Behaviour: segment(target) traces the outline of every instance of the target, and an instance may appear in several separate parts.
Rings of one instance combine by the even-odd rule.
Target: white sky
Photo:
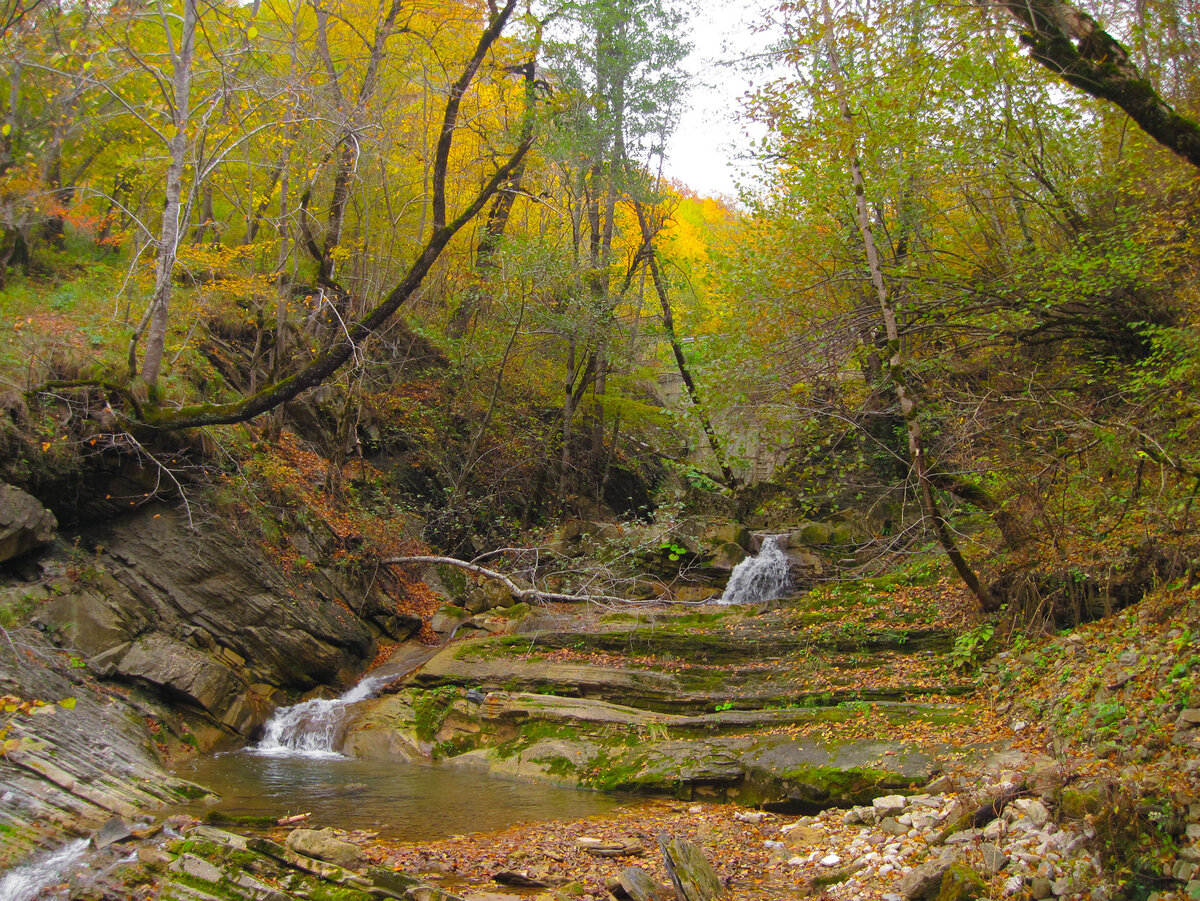
[[[701,8],[692,11],[691,38],[695,48],[684,63],[694,82],[679,126],[668,144],[664,170],[668,176],[682,181],[701,195],[737,197],[737,183],[747,181],[747,176],[738,174],[746,167],[737,160],[739,151],[748,149],[747,126],[739,121],[743,95],[751,85],[751,79],[743,67],[734,63],[742,57],[762,52],[771,37],[753,33],[752,26],[759,20],[758,3],[753,0],[700,0]]]

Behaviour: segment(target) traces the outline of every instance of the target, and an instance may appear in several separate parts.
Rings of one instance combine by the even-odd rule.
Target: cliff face
[[[78,546],[93,549],[86,566],[74,568],[70,578],[55,579],[50,597],[35,610],[34,622],[55,644],[82,660],[96,677],[147,688],[188,715],[201,746],[255,731],[286,693],[350,681],[372,660],[380,637],[402,639],[419,627],[421,620],[394,614],[365,579],[362,584],[351,575],[315,570],[302,582],[286,577],[258,547],[246,542],[228,522],[209,520],[192,528],[182,511],[163,505],[148,505],[124,517],[92,525],[77,535]]]

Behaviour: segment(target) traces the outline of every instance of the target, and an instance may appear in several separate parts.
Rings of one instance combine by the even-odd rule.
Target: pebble
[[[1050,809],[1040,800],[1023,798],[1013,802],[1003,816],[979,829],[963,829],[949,835],[941,846],[935,844],[943,822],[978,804],[974,794],[959,799],[927,793],[906,797],[897,794],[876,799],[870,807],[863,806],[846,811],[833,810],[780,827],[783,834],[800,825],[820,831],[818,848],[813,840],[791,845],[809,853],[792,856],[787,865],[798,869],[797,879],[812,879],[848,860],[855,864],[856,875],[824,889],[831,901],[850,901],[868,897],[899,899],[901,895],[881,893],[915,868],[946,854],[959,857],[981,873],[995,874],[994,897],[1030,896],[1067,901],[1084,901],[1102,871],[1088,844],[1096,835],[1090,826],[1075,824],[1063,829],[1053,822]],[[1108,901],[1103,891],[1093,901]]]

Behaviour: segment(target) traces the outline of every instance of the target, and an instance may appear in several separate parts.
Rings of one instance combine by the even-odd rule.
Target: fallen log
[[[632,606],[672,603],[678,604],[690,602],[656,600],[639,600],[601,594],[574,594],[546,591],[532,587],[524,589],[503,573],[471,562],[444,556],[418,556],[387,557],[380,563],[391,565],[430,565],[445,564],[500,582],[518,601],[530,601],[609,604]]]

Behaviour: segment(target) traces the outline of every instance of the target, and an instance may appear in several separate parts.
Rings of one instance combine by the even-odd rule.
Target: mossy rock
[[[961,863],[955,863],[950,866],[943,877],[940,888],[936,897],[936,901],[972,901],[989,898],[989,887],[986,881],[971,868]]]
[[[1078,787],[1064,787],[1061,794],[1060,805],[1060,812],[1066,819],[1080,819],[1088,815],[1095,815],[1103,812],[1107,804],[1105,794],[1099,786],[1080,786]]]
[[[826,545],[830,544],[834,527],[825,523],[815,523],[811,522],[803,525],[798,529],[790,533],[788,540],[789,547],[810,547]]]

